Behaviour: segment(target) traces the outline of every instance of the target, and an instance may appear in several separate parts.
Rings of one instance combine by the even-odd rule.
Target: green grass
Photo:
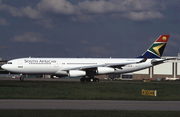
[[[180,114],[180,112],[178,111],[131,111],[113,110],[29,110],[19,109],[12,110],[0,109],[0,117],[178,117]]]
[[[180,84],[179,84],[175,82],[161,83],[148,83],[126,82],[94,82],[89,83],[73,82],[60,82],[32,81],[23,81],[25,82],[17,81],[0,81],[0,99],[57,99],[88,100],[159,100],[163,101],[168,100],[174,101],[176,100],[180,101]],[[151,90],[157,90],[157,97],[145,96],[141,95],[141,91],[142,89]]]

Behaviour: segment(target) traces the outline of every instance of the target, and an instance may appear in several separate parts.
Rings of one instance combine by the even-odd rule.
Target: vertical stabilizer
[[[168,40],[170,35],[161,35],[148,49],[148,50],[139,57],[137,58],[161,58],[162,55],[166,46]]]

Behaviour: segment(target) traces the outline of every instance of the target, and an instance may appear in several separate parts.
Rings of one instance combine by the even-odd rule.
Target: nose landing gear
[[[23,74],[20,74],[20,81],[24,81],[24,79]]]

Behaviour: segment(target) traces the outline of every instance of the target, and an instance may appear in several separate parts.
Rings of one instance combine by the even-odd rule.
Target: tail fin
[[[137,58],[160,58],[162,55],[168,40],[170,35],[161,35],[148,49],[148,50],[139,57]]]

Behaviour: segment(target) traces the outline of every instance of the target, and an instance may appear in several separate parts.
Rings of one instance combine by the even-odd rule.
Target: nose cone
[[[5,64],[1,66],[2,69],[7,70],[7,65]]]

